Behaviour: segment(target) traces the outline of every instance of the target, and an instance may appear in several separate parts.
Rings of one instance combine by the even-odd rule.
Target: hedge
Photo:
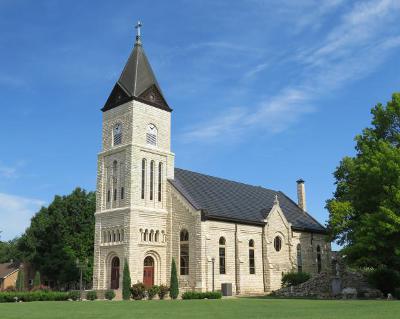
[[[222,296],[221,292],[197,292],[189,291],[191,292],[186,292],[182,294],[182,298],[183,300],[198,299],[221,299],[222,297]]]
[[[69,300],[70,296],[68,292],[51,292],[35,291],[33,292],[0,292],[0,303],[22,301],[26,302],[39,301],[64,301]]]
[[[311,275],[309,273],[303,272],[291,272],[283,274],[281,281],[282,285],[282,287],[296,286],[307,281],[311,278]]]

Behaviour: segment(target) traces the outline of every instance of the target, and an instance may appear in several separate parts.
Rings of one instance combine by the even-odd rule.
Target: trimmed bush
[[[108,300],[113,300],[115,298],[115,294],[114,290],[107,290],[105,293],[105,298]]]
[[[221,299],[222,297],[222,296],[221,292],[200,292],[190,291],[182,294],[182,298],[183,300],[200,299]]]
[[[283,274],[281,281],[282,285],[282,287],[296,286],[307,281],[311,278],[311,275],[309,273],[303,272],[288,272],[290,273]]]
[[[159,290],[159,286],[155,285],[147,289],[147,295],[149,300],[151,300],[158,294]]]
[[[161,285],[159,286],[158,295],[160,300],[163,300],[168,292],[169,292],[169,287],[165,285]]]
[[[124,261],[123,278],[122,296],[123,300],[129,300],[131,295],[131,290],[130,292],[131,285],[131,281],[129,267],[127,260],[125,259]]]
[[[176,266],[174,258],[172,260],[171,269],[170,288],[170,296],[172,299],[176,299],[178,297],[179,293],[179,288],[177,274]]]
[[[74,300],[72,301],[76,301],[80,299],[80,291],[74,290],[73,291],[69,291],[69,299]]]
[[[22,301],[26,302],[39,301],[65,301],[69,299],[69,293],[65,292],[46,292],[42,291],[28,292],[22,292],[16,291],[18,292],[0,292],[0,303],[5,302],[11,302]]]
[[[89,300],[93,301],[97,299],[97,292],[92,290],[93,291],[88,291],[86,295],[86,299]]]
[[[390,293],[395,296],[396,292],[396,288],[400,288],[400,273],[396,271],[383,266],[375,269],[367,273],[367,279],[369,283],[375,288],[379,290],[386,295]]]
[[[41,286],[41,282],[40,273],[37,271],[35,275],[33,283],[33,287],[39,287]]]
[[[132,287],[130,289],[131,294],[133,299],[136,300],[141,300],[145,297],[146,293],[146,289],[143,283],[139,283],[132,285]]]
[[[33,291],[42,291],[47,292],[51,291],[51,288],[47,286],[41,285],[37,286],[35,286],[30,290]]]
[[[23,270],[19,270],[17,275],[16,286],[17,291],[21,291],[25,290],[25,279],[24,272]]]

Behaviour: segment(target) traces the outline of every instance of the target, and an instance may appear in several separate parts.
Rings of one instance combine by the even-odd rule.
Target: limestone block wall
[[[240,286],[239,288],[240,294],[257,293],[262,293],[264,290],[264,284],[263,280],[264,276],[263,262],[262,231],[262,227],[239,224],[237,227],[238,255],[239,259],[239,280]],[[249,246],[250,240],[254,240],[255,269],[255,274],[250,274]]]
[[[266,276],[266,291],[271,291],[281,288],[281,283],[282,273],[286,273],[293,269],[292,250],[291,226],[288,223],[279,207],[273,208],[269,214],[267,219],[267,223],[265,227],[265,236],[264,247],[267,259],[265,268]],[[278,252],[274,246],[274,241],[277,236],[281,239],[281,248]]]
[[[202,258],[203,251],[202,238],[201,216],[199,211],[197,211],[169,184],[170,211],[169,209],[169,225],[167,228],[168,252],[168,259],[169,261],[167,267],[168,281],[169,283],[170,266],[173,257],[175,261],[177,268],[179,284],[181,288],[188,290],[201,290],[204,285],[203,279]],[[180,275],[180,233],[185,228],[189,234],[189,275]]]

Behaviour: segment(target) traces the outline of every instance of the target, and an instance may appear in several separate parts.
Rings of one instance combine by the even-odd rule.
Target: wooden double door
[[[154,259],[151,257],[149,256],[145,258],[144,263],[143,280],[143,284],[144,284],[146,288],[148,288],[154,285]]]
[[[111,265],[111,289],[119,289],[120,270],[120,261],[118,257],[114,257],[112,260]]]

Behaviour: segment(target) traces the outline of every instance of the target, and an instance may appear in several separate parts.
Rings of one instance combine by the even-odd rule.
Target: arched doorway
[[[153,286],[154,284],[154,260],[151,256],[147,256],[144,260],[144,266],[143,279],[143,283],[147,288]]]
[[[114,257],[111,262],[111,289],[119,289],[119,285],[120,269],[120,261],[118,257]]]

